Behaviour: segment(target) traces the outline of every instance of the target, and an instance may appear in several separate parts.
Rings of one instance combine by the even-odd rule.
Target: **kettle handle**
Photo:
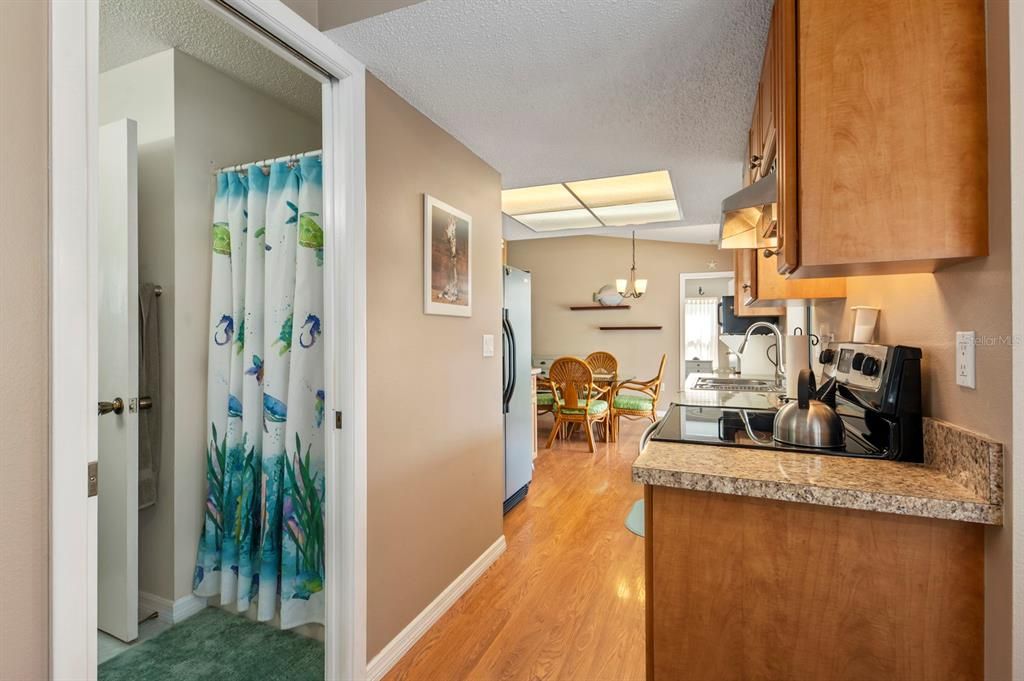
[[[816,385],[813,371],[809,369],[802,369],[799,374],[798,381],[798,408],[806,411],[809,407],[811,396],[815,394],[816,390]]]

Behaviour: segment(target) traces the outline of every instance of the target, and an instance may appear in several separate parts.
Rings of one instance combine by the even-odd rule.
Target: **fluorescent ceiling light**
[[[635,203],[645,203],[675,199],[670,177],[666,170],[652,172],[580,181],[566,183],[567,188],[587,206],[592,208]]]
[[[677,204],[675,200],[664,200],[651,202],[601,207],[594,207],[593,212],[606,226],[640,225],[650,223],[676,220],[680,218]]]
[[[558,211],[563,211],[584,208],[566,188],[563,184],[550,184],[502,191],[502,212],[512,216],[525,214]]]
[[[579,209],[536,213],[512,216],[518,221],[535,231],[552,231],[566,229],[577,229],[603,226],[588,210],[581,208]]]
[[[679,220],[681,216],[668,171],[662,170],[643,173],[504,190],[502,194],[502,211],[535,231],[548,231],[610,226],[638,225]]]

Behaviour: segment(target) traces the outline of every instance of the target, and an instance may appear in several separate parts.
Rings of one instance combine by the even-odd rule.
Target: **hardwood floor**
[[[387,675],[387,680],[466,679],[486,681],[530,679],[630,680],[644,678],[644,542],[623,526],[632,504],[643,496],[643,487],[631,481],[630,466],[637,454],[638,439],[647,423],[623,421],[618,443],[596,443],[596,452],[590,455],[584,438],[558,442],[549,450],[541,449],[527,498],[505,517],[506,552]],[[550,415],[541,417],[541,430],[550,427]]]

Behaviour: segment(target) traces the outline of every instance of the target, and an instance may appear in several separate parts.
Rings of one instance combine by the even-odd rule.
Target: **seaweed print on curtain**
[[[220,601],[246,612],[255,600],[259,621],[272,620],[279,604],[282,629],[324,620],[324,387],[324,369],[321,324],[323,313],[323,253],[321,160],[308,156],[295,165],[273,163],[268,176],[255,164],[243,172],[223,172],[218,175],[212,232],[213,264],[209,338],[207,466],[208,495],[193,587],[197,596],[220,596]]]

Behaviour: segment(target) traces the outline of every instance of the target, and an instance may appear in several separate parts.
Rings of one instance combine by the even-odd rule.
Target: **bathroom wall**
[[[101,74],[100,123],[130,116],[139,122],[140,194],[140,280],[162,284],[165,294],[160,298],[162,391],[156,405],[163,417],[163,451],[159,501],[155,506],[140,512],[140,590],[171,601],[189,597],[205,498],[206,386],[210,272],[209,234],[215,185],[212,171],[218,167],[321,148],[320,122],[246,86],[182,52],[171,49]]]

